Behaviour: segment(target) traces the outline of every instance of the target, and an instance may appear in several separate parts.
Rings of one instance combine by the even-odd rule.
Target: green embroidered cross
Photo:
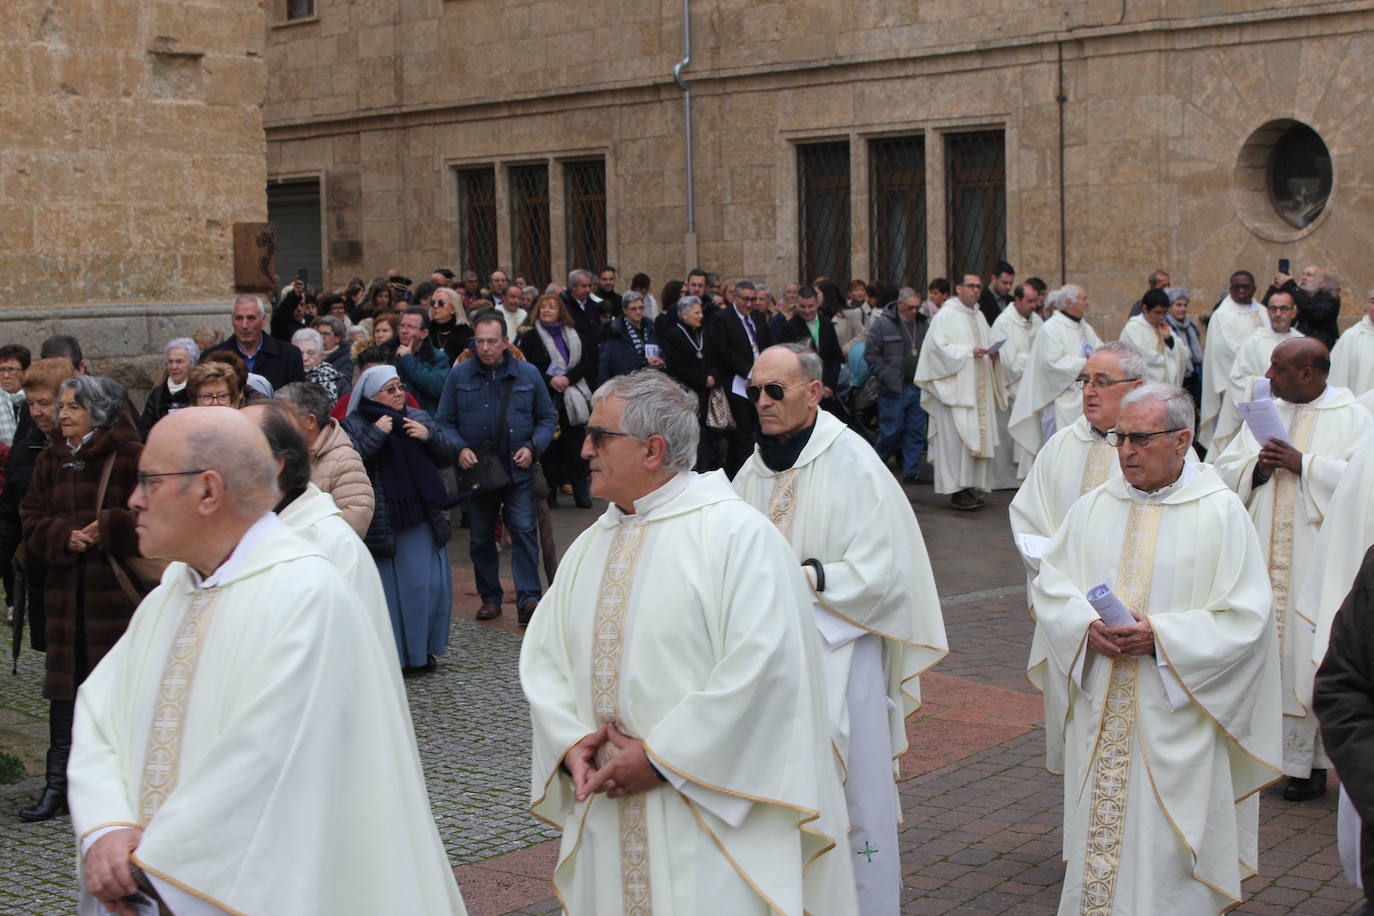
[[[856,855],[861,855],[866,856],[866,861],[870,863],[873,855],[877,854],[879,850],[871,848],[868,842],[866,841],[864,849],[857,852]]]

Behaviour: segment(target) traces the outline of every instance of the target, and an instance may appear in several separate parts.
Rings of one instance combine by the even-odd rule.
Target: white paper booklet
[[[1243,402],[1238,405],[1246,424],[1261,447],[1274,438],[1289,445],[1288,433],[1272,399],[1267,397],[1247,402]]]
[[[1106,625],[1110,627],[1130,626],[1136,622],[1133,616],[1105,582],[1087,591],[1086,597]],[[1157,669],[1172,711],[1177,711],[1190,703],[1191,699],[1161,655],[1157,660]]]

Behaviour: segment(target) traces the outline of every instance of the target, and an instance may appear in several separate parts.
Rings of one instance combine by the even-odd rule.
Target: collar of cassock
[[[1173,483],[1160,488],[1154,491],[1147,492],[1136,488],[1127,483],[1126,490],[1131,499],[1138,502],[1158,502],[1162,501],[1180,489],[1197,476],[1198,468],[1196,463],[1185,461],[1183,468],[1179,476]]]
[[[247,529],[227,559],[207,577],[202,579],[198,571],[188,565],[187,570],[191,578],[192,587],[197,590],[218,587],[228,579],[261,539],[272,531],[277,525],[281,524],[274,513],[268,512]]]
[[[810,439],[815,428],[814,420],[813,424],[795,433],[784,441],[776,437],[763,434],[761,429],[756,430],[756,441],[759,447],[760,456],[767,467],[776,473],[789,469],[796,463]]]
[[[618,521],[622,521],[626,518],[644,519],[688,489],[699,477],[695,472],[688,471],[678,473],[658,488],[634,501],[634,512],[632,516],[621,512]]]

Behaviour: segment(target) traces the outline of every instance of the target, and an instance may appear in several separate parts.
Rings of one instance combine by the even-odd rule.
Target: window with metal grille
[[[567,263],[570,269],[579,267],[595,272],[607,263],[606,222],[606,180],[604,159],[565,163]]]
[[[921,293],[925,293],[927,248],[926,241],[925,149],[923,136],[906,136],[871,140],[869,147],[870,179],[870,266],[871,282],[901,287],[909,286]]]
[[[948,247],[947,254],[951,280],[957,282],[965,272],[985,276],[995,262],[1006,258],[1006,180],[1004,131],[994,130],[948,135],[946,139],[946,170]]]
[[[542,288],[550,282],[550,225],[549,174],[547,163],[509,167],[509,182],[513,243],[512,274],[523,274],[534,285]]]
[[[809,283],[822,276],[828,277],[843,289],[847,286],[850,270],[850,166],[848,141],[798,145],[798,193],[800,228],[800,256],[801,282]]]
[[[458,169],[460,251],[463,270],[474,270],[484,282],[497,267],[497,238],[495,172],[494,167]]]

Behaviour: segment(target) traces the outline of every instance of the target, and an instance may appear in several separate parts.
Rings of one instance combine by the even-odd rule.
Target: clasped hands
[[[99,525],[97,520],[80,529],[74,529],[70,532],[67,543],[68,550],[74,553],[80,553],[99,545]]]
[[[1301,477],[1303,454],[1290,444],[1271,438],[1259,451],[1257,467],[1261,475],[1267,479],[1279,467]]]
[[[1000,358],[1000,351],[989,352],[988,348],[975,347],[972,352],[973,358],[982,358],[986,356],[996,363]]]
[[[1155,644],[1152,628],[1146,616],[1132,612],[1137,622],[1132,625],[1120,627],[1111,627],[1101,620],[1093,620],[1089,627],[1087,639],[1089,648],[1105,657],[1114,659],[1125,656],[1142,656],[1154,654]]]
[[[650,764],[642,740],[625,737],[613,723],[608,723],[575,744],[565,754],[563,764],[572,778],[575,795],[579,802],[586,800],[596,793],[604,792],[611,798],[620,798],[628,793],[648,791],[660,783],[659,775]],[[598,769],[594,765],[595,754],[606,743],[612,743],[619,751]]]

